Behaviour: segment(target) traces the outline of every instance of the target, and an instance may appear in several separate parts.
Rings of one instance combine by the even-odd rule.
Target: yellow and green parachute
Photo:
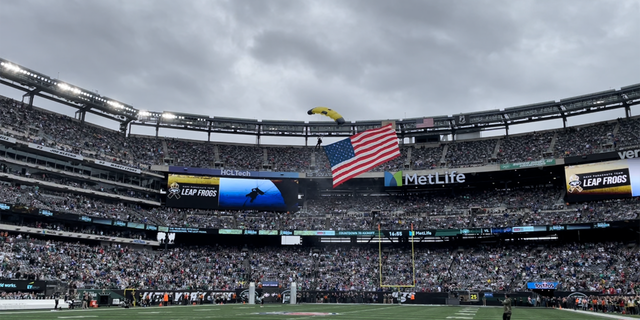
[[[317,114],[321,114],[329,117],[335,121],[338,125],[341,125],[345,123],[344,119],[340,114],[333,110],[329,108],[323,107],[315,107],[317,108],[310,109],[307,113],[310,115]]]

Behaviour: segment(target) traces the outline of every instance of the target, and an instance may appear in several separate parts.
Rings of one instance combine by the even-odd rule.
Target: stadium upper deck
[[[304,173],[308,176],[326,176],[330,171],[325,155],[308,147],[252,145],[197,141],[149,136],[125,135],[127,124],[153,125],[157,128],[178,128],[186,130],[205,130],[210,133],[223,132],[234,134],[281,135],[304,137],[322,135],[347,135],[379,125],[381,121],[357,122],[339,128],[329,123],[274,122],[245,119],[225,119],[188,115],[146,112],[94,94],[0,59],[0,83],[22,90],[29,89],[28,96],[39,95],[79,109],[77,119],[34,107],[32,98],[26,103],[8,98],[0,98],[0,142],[10,148],[18,142],[35,146],[26,152],[45,147],[51,153],[63,154],[72,161],[80,157],[92,158],[136,175],[141,171],[148,174],[154,165],[170,165],[264,171],[290,171]],[[326,203],[308,203],[304,209],[312,216],[293,219],[278,219],[278,215],[235,212],[223,214],[194,210],[179,210],[163,207],[157,199],[163,175],[156,175],[149,183],[135,177],[127,177],[114,190],[115,194],[103,194],[92,191],[54,192],[53,197],[68,198],[65,202],[29,198],[28,190],[15,190],[39,208],[76,211],[93,216],[162,223],[174,226],[231,227],[257,227],[268,229],[330,228],[334,229],[369,228],[378,223],[397,229],[406,229],[409,221],[425,228],[447,228],[477,226],[505,226],[526,223],[562,223],[637,218],[636,202],[625,203],[620,207],[581,212],[581,208],[572,208],[555,215],[546,215],[540,211],[560,209],[563,194],[550,185],[541,191],[524,191],[517,199],[535,199],[544,194],[546,199],[532,201],[513,210],[507,210],[514,202],[497,191],[482,195],[472,194],[473,201],[450,200],[450,195],[430,196],[430,208],[416,207],[411,199],[380,199],[382,208],[395,207],[395,211],[386,209],[376,220],[368,219],[355,226],[353,217],[346,216],[328,220],[320,215],[332,212],[364,212],[356,208],[362,204],[342,204],[328,208]],[[497,171],[500,164],[594,154],[607,151],[636,147],[640,144],[640,117],[628,117],[582,126],[498,137],[446,142],[434,142],[402,145],[402,157],[373,170],[381,171],[476,167],[485,166],[484,171]],[[487,112],[434,118],[433,127],[416,128],[418,119],[395,120],[398,133],[401,137],[462,133],[549,119],[622,108],[630,115],[630,107],[640,103],[640,84],[623,88],[550,102]],[[88,111],[122,123],[122,132],[108,129],[83,121]],[[492,214],[472,218],[445,215],[467,210],[475,206],[497,210]],[[14,169],[27,164],[12,158]],[[23,179],[20,174],[10,173],[6,179]],[[537,213],[530,216],[523,208]],[[29,183],[36,184],[32,176]]]
[[[248,145],[131,135],[127,137],[119,132],[87,123],[81,124],[80,120],[34,107],[28,109],[22,102],[2,97],[0,103],[2,134],[8,138],[14,138],[24,142],[37,144],[73,154],[124,164],[136,168],[148,170],[150,165],[169,165],[263,171],[286,171],[315,173],[329,173],[328,161],[323,152],[316,152],[309,147]],[[591,124],[575,128],[550,130],[503,137],[484,138],[475,140],[401,145],[402,156],[396,160],[378,167],[375,171],[406,169],[420,170],[425,169],[471,167],[547,159],[560,159],[568,156],[585,155],[640,146],[640,117]]]

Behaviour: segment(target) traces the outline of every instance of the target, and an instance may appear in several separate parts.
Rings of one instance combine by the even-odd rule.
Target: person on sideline
[[[512,311],[511,306],[511,300],[508,294],[505,294],[505,299],[501,301],[504,309],[503,314],[503,320],[510,320],[511,318]]]

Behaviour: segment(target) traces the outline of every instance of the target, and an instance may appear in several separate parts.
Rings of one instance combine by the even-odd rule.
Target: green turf
[[[330,320],[361,319],[430,319],[438,320],[461,319],[489,320],[502,318],[502,309],[495,307],[449,307],[427,306],[391,305],[315,304],[289,305],[274,304],[266,305],[262,308],[256,305],[246,305],[230,304],[228,305],[179,306],[140,308],[125,309],[116,307],[85,310],[41,311],[0,311],[0,319],[5,320],[19,319],[24,320],[31,319],[35,320],[56,319],[133,319],[137,320],[210,319],[259,319],[263,320],[280,319],[319,319],[315,316],[286,314],[259,314],[262,313],[293,312],[310,312],[337,313],[337,315],[329,315],[321,318]],[[583,314],[551,309],[514,308],[512,320],[548,320],[552,319],[567,320],[612,319],[589,314]]]

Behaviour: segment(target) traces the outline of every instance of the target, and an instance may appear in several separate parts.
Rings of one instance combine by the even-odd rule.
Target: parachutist
[[[250,203],[254,203],[253,202],[257,197],[259,195],[264,195],[264,192],[257,187],[256,188],[252,188],[250,193],[247,194],[246,197],[250,197]]]
[[[317,108],[310,109],[307,113],[310,115],[317,114],[321,114],[329,117],[334,120],[337,124],[337,125],[341,125],[345,123],[344,119],[340,114],[333,110],[329,108],[323,107],[315,107]]]

